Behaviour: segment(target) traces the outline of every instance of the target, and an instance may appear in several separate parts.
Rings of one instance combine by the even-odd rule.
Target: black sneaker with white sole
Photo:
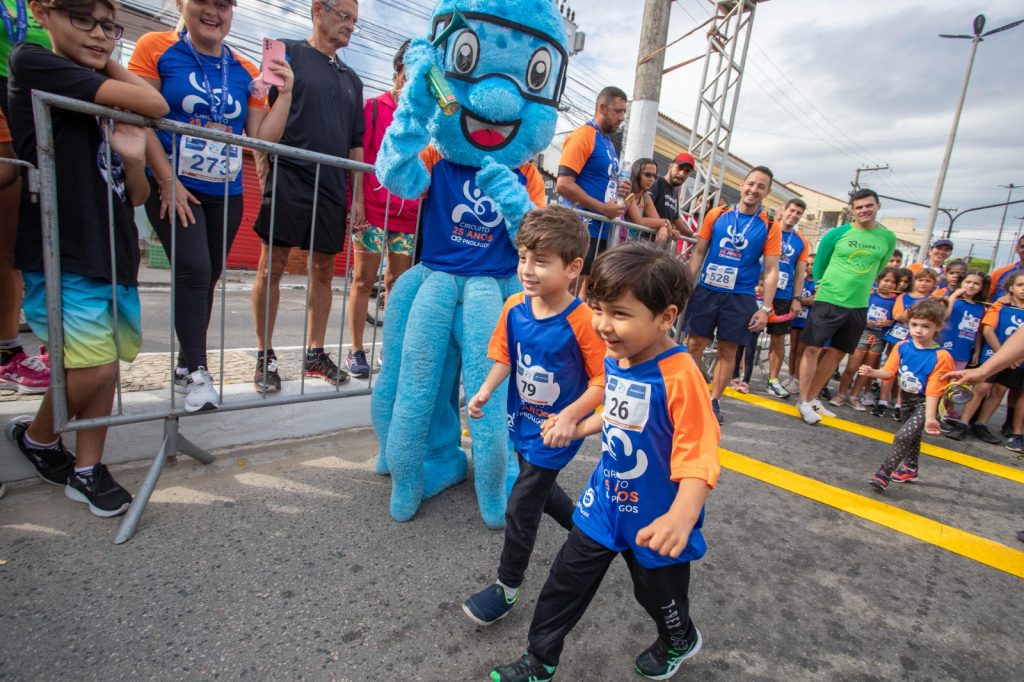
[[[689,641],[680,647],[670,647],[659,637],[653,645],[639,655],[635,661],[635,671],[642,676],[649,679],[658,680],[668,679],[676,673],[682,662],[694,656],[700,649],[702,645],[702,639],[699,631],[694,626],[694,632]]]
[[[254,384],[255,388],[258,393],[275,393],[281,390],[281,380],[278,370],[278,362],[276,356],[273,352],[260,352],[257,358],[256,369],[254,375]]]
[[[75,455],[65,448],[61,439],[54,447],[46,448],[37,448],[29,447],[25,442],[25,433],[35,418],[29,416],[19,416],[11,420],[6,427],[5,431],[7,436],[18,448],[34,467],[38,477],[45,482],[55,485],[66,485],[75,464]]]
[[[65,488],[65,494],[69,499],[87,504],[91,513],[100,517],[112,517],[122,514],[127,511],[132,501],[132,496],[113,479],[105,465],[96,464],[91,475],[85,476],[72,472]]]
[[[346,383],[351,379],[348,372],[338,367],[327,352],[324,352],[322,348],[307,349],[303,363],[303,372],[306,376],[319,378],[333,385],[341,385]]]

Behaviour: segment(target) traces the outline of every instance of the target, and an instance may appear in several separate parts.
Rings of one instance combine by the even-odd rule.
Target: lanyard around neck
[[[13,47],[23,42],[26,38],[28,26],[28,13],[25,0],[15,0],[16,12],[16,23],[12,23],[10,13],[6,6],[2,7],[3,22],[7,33]]]
[[[219,124],[224,124],[224,113],[226,109],[228,96],[228,52],[225,46],[221,44],[221,95],[219,99],[219,106],[217,106],[218,100],[210,83],[203,61],[194,46],[186,30],[183,30],[179,36],[187,46],[199,66],[203,79],[203,85],[207,95],[211,120]]]

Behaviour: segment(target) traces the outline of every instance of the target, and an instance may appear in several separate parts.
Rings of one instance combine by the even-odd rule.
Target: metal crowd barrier
[[[314,247],[318,195],[321,166],[329,166],[356,171],[373,171],[373,166],[345,159],[205,128],[164,120],[155,120],[101,106],[47,93],[35,92],[33,102],[38,151],[39,192],[41,204],[51,370],[51,384],[56,429],[61,432],[162,420],[164,424],[162,444],[119,529],[115,542],[122,543],[132,538],[169,456],[179,451],[205,464],[213,463],[214,457],[179,433],[179,421],[182,417],[214,414],[210,412],[187,413],[180,404],[174,390],[173,381],[169,382],[170,405],[138,412],[125,413],[119,371],[114,414],[105,417],[77,420],[68,419],[66,371],[64,365],[64,345],[59,241],[60,217],[57,213],[57,191],[51,111],[56,108],[165,131],[172,135],[172,168],[177,168],[178,136],[187,135],[224,144],[224,169],[228,168],[232,146],[266,153],[271,160],[270,186],[273,199],[269,241],[274,243],[278,158],[283,157],[316,164],[312,226]],[[307,392],[303,374],[298,395],[256,396],[224,403],[226,277],[229,174],[224,172],[223,260],[220,287],[221,321],[219,351],[220,361],[219,384],[221,404],[216,412],[227,412],[300,403],[307,403],[365,395],[372,393],[373,371],[365,388],[343,388],[339,385],[328,391]],[[172,376],[176,362],[175,310],[177,259],[177,210],[170,210],[171,242],[168,256],[171,264],[170,347],[167,377]],[[313,274],[311,247],[307,263],[307,284],[303,328],[303,349],[307,343],[311,281]],[[348,305],[349,285],[347,276],[343,287],[339,334],[339,348],[343,348]],[[110,217],[108,228],[111,237],[112,287],[116,296],[117,281],[113,213],[108,210]],[[273,259],[268,257],[263,274],[267,280],[265,310],[269,313]],[[114,305],[115,345],[120,353],[118,310]],[[373,326],[370,363],[374,364],[378,328]],[[352,247],[348,244],[346,271],[351,277]],[[106,168],[111,168],[111,150],[107,144]],[[113,205],[112,188],[108,186],[107,207]],[[172,207],[176,199],[177,183],[172,183]],[[267,313],[263,337],[268,337],[269,317]]]
[[[307,392],[303,373],[297,395],[270,397],[265,393],[253,398],[224,402],[227,237],[229,177],[227,171],[232,148],[245,148],[267,154],[271,165],[268,181],[272,198],[269,243],[274,244],[278,163],[280,157],[316,163],[311,237],[315,246],[316,215],[321,166],[328,166],[361,172],[373,171],[373,166],[341,158],[162,119],[154,120],[102,106],[48,93],[34,92],[33,101],[38,153],[38,188],[41,211],[51,370],[51,383],[55,428],[61,432],[155,421],[164,422],[162,443],[119,529],[114,542],[121,544],[132,538],[169,457],[180,451],[204,464],[213,463],[214,457],[179,433],[179,420],[185,417],[371,395],[379,325],[373,326],[370,359],[371,372],[366,387]],[[68,413],[61,292],[60,235],[52,112],[56,108],[168,132],[172,137],[171,168],[178,168],[178,136],[185,135],[224,144],[224,187],[223,254],[220,296],[219,390],[221,403],[215,412],[187,413],[178,403],[172,380],[168,382],[169,406],[126,414],[124,407],[119,368],[114,413],[100,418],[70,420]],[[176,350],[175,313],[177,258],[177,212],[174,208],[178,183],[172,183],[171,242],[168,255],[171,267],[170,316],[168,378],[173,377]],[[625,221],[579,210],[581,215],[601,222],[601,236],[619,227],[653,238],[657,231]],[[344,348],[353,249],[348,245],[338,338],[339,351]],[[117,273],[112,205],[114,189],[108,185],[107,195],[112,268],[111,285],[116,303]],[[302,348],[306,348],[313,272],[311,247],[307,262],[307,281]],[[268,337],[272,258],[266,258],[266,283],[264,339]],[[118,311],[114,304],[115,346],[120,354]],[[106,168],[112,168],[111,148],[106,146]],[[345,238],[351,239],[351,228]]]

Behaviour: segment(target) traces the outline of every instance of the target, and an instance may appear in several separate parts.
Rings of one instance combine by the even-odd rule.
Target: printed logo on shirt
[[[865,274],[869,272],[873,272],[876,268],[878,263],[878,254],[880,250],[879,246],[869,243],[862,244],[855,240],[850,240],[847,244],[852,251],[848,254],[847,261],[851,269],[857,274]]]
[[[907,365],[905,364],[900,366],[898,378],[900,388],[904,391],[913,394],[920,394],[923,388],[921,381],[917,378]]]
[[[970,311],[964,311],[964,314],[957,328],[959,332],[959,336],[962,338],[973,340],[980,326],[981,317],[971,315]]]
[[[457,203],[452,211],[451,218],[456,224],[452,228],[451,241],[457,243],[480,248],[485,248],[493,241],[495,229],[502,225],[504,219],[496,203],[479,188],[467,179],[463,186],[463,195],[467,203]]]
[[[796,248],[792,245],[791,240],[787,241],[783,240],[782,245],[782,261],[788,264],[791,262],[793,257],[796,253]]]
[[[208,100],[207,91],[197,76],[196,72],[191,72],[188,79],[189,83],[198,94],[189,94],[183,98],[181,105],[182,111],[195,118],[208,118],[211,106]],[[242,104],[228,91],[227,96],[227,102],[224,113],[224,118],[229,120],[238,118],[241,114]],[[213,86],[211,77],[211,87],[213,91],[213,101],[212,109],[219,110],[223,96],[223,88]]]
[[[621,429],[610,425],[606,422],[603,427],[602,450],[619,464],[628,464],[631,460],[636,461],[634,465],[626,471],[618,471],[607,469],[603,472],[607,478],[613,478],[621,480],[630,480],[638,478],[646,472],[648,465],[648,457],[642,449],[637,449],[634,456],[633,444],[628,434]]]
[[[1010,321],[1004,332],[1004,337],[1008,338],[1024,324],[1024,319],[1019,318],[1014,314],[1010,316]]]
[[[736,224],[731,224],[726,228],[727,236],[720,241],[720,255],[724,257],[736,259],[738,260],[742,258],[742,251],[745,250],[750,243],[743,231],[737,233],[738,227]]]
[[[98,147],[97,156],[97,166],[101,176],[119,197],[122,202],[126,201],[125,170],[121,158],[117,152],[112,149],[109,150],[113,172],[108,173],[107,164],[107,156],[108,146],[106,129],[104,127],[103,140]]]
[[[517,387],[520,397],[524,402],[544,406],[552,406],[557,400],[560,393],[560,387],[553,373],[538,365],[532,365],[531,355],[522,355],[521,344],[517,343]]]

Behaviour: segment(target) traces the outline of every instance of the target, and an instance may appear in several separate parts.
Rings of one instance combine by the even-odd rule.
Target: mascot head
[[[518,167],[546,148],[554,134],[559,104],[567,77],[568,59],[565,30],[554,0],[440,0],[432,18],[431,38],[440,34],[450,23],[455,7],[465,16],[468,26],[453,33],[441,47],[444,52],[442,69],[461,106],[455,114],[446,116],[439,108],[430,124],[434,142],[443,157],[457,164],[476,166],[487,156],[508,167]]]

